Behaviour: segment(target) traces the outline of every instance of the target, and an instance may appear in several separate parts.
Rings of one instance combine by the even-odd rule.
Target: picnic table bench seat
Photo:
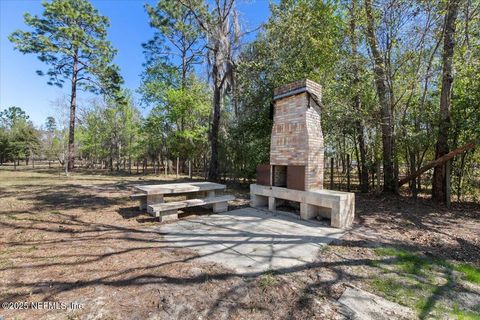
[[[215,213],[227,211],[228,205],[228,201],[234,200],[236,198],[231,195],[221,195],[223,196],[218,196],[195,199],[189,199],[180,201],[152,204],[147,206],[147,210],[152,216],[160,218],[163,222],[167,216],[175,216],[171,218],[178,218],[177,210],[180,209],[189,207],[202,206],[212,204],[213,206],[213,212]]]

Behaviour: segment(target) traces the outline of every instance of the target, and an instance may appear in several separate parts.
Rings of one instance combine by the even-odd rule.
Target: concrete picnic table
[[[140,198],[140,209],[145,210],[148,205],[163,203],[165,195],[169,195],[189,193],[203,193],[209,197],[214,197],[216,190],[225,190],[226,186],[221,184],[209,182],[189,182],[187,183],[157,184],[153,185],[137,185],[133,187],[139,192],[135,196]]]

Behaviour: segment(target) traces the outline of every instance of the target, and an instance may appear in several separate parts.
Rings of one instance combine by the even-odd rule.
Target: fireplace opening
[[[273,168],[272,181],[272,185],[278,187],[287,187],[287,166],[274,165]]]
[[[305,190],[305,178],[306,180],[305,166],[301,165],[257,165],[257,184],[261,185],[265,185],[279,187],[285,187],[289,189],[300,190]]]

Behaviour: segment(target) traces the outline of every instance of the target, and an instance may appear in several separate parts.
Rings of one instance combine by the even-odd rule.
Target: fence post
[[[346,167],[347,165],[347,191],[350,192],[350,154],[347,154],[347,159],[346,163],[347,161]]]
[[[206,153],[203,158],[204,162],[204,179],[207,180],[207,158]]]
[[[330,163],[330,189],[333,190],[334,188],[334,159],[332,156]]]
[[[190,158],[189,161],[189,178],[192,179],[192,162]]]
[[[177,157],[176,166],[176,177],[178,180],[179,174],[179,157]]]

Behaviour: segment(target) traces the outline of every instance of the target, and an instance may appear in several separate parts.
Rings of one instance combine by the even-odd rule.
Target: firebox
[[[283,187],[287,187],[287,166],[272,166],[272,185],[274,186]]]
[[[305,166],[298,166],[296,165],[282,166],[261,165],[257,167],[257,184],[264,185],[281,187],[285,187],[290,189],[299,190],[305,190]]]
[[[257,184],[281,187],[298,190],[314,190],[323,189],[323,169],[324,151],[323,136],[321,126],[321,85],[307,79],[285,85],[276,89],[274,93],[274,112],[270,151],[270,165],[262,165],[257,168]]]

